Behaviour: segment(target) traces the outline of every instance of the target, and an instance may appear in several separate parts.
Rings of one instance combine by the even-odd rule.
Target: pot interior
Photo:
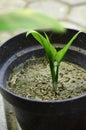
[[[3,52],[1,56],[3,57],[1,61],[1,65],[2,65],[1,69],[2,75],[2,80],[4,85],[6,88],[6,81],[8,78],[14,67],[15,67],[22,63],[28,59],[30,59],[32,57],[41,57],[45,55],[46,55],[44,49],[36,42],[32,36],[28,36],[26,39],[26,33],[24,33],[19,35],[18,35],[4,43],[2,47],[0,48],[1,50],[0,52]],[[65,56],[63,60],[66,61],[68,61],[72,63],[76,64],[85,69],[86,69],[86,38],[84,33],[81,33],[73,43],[72,45]],[[57,49],[58,50],[62,48],[77,31],[73,30],[68,30],[66,34],[59,34],[52,32],[48,31],[46,32],[50,39],[50,40],[54,45]],[[41,32],[42,34],[44,33],[42,32]]]

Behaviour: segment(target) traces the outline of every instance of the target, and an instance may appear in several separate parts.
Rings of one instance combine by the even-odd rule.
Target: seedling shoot
[[[40,32],[35,31],[31,31],[27,33],[27,35],[32,34],[32,35],[44,48],[49,60],[49,64],[51,73],[52,81],[53,90],[56,92],[58,84],[58,77],[59,67],[63,59],[69,48],[73,42],[77,37],[80,32],[76,33],[72,38],[63,48],[58,51],[56,49],[51,43],[46,33],[44,33],[44,36],[39,33]]]

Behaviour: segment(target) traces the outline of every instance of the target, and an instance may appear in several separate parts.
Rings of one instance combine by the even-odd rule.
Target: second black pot
[[[3,44],[0,48],[0,87],[1,93],[6,100],[13,105],[13,108],[15,112],[18,121],[22,129],[23,130],[73,130],[86,130],[86,95],[79,96],[74,98],[64,100],[52,101],[40,101],[29,99],[24,98],[13,93],[6,89],[6,82],[13,68],[23,62],[27,59],[33,57],[31,56],[35,56],[37,57],[45,55],[43,48],[31,37],[33,36],[28,36],[26,39],[26,33],[22,33],[12,38]],[[64,59],[74,63],[77,64],[85,69],[86,69],[86,34],[82,32],[74,42]],[[66,44],[69,39],[78,31],[68,29],[66,34],[61,35],[53,32],[52,31],[48,31],[46,32],[48,35],[52,43],[56,43],[54,44],[59,48]]]

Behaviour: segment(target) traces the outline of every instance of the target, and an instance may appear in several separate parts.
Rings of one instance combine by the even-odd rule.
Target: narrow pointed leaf
[[[57,53],[57,51],[54,46],[50,43],[49,39],[46,33],[45,34],[46,38],[48,43],[49,43],[49,48],[48,49],[50,50],[49,53],[50,56],[49,56],[53,63],[55,61],[55,57]]]
[[[77,37],[78,36],[80,32],[79,32],[75,34],[70,41],[66,44],[64,48],[63,48],[59,51],[57,53],[55,58],[58,63],[60,63],[62,60],[64,56],[73,42]]]
[[[58,20],[42,13],[36,12],[38,11],[26,10],[20,10],[18,11],[4,13],[0,13],[0,31],[12,31],[21,29],[25,29],[23,30],[26,31],[33,29],[31,30],[36,29],[52,29],[58,32],[64,32],[65,30],[63,26],[57,21]]]
[[[56,54],[56,50],[50,42],[48,37],[46,33],[44,33],[45,35],[45,37],[36,31],[30,31],[29,33],[28,31],[26,35],[29,35],[31,33],[36,40],[44,47],[45,51],[47,54],[50,60],[54,61],[55,56]]]
[[[34,31],[31,31],[27,32],[26,36],[27,36],[31,33],[34,38],[44,47],[46,51],[49,49],[47,49],[50,45],[46,38],[42,35],[36,31],[32,30]]]

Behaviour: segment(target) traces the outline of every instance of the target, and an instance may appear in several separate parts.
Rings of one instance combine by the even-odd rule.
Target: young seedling
[[[60,49],[62,50],[57,51],[55,47],[51,44],[49,39],[46,33],[44,33],[45,37],[38,32],[36,31],[30,31],[29,33],[28,31],[26,35],[28,36],[29,34],[33,34],[32,35],[44,48],[49,60],[50,69],[52,78],[52,82],[53,90],[56,92],[58,84],[58,77],[59,67],[61,62],[69,48],[73,42],[77,37],[80,32],[76,33],[72,38],[64,47],[65,48]]]

